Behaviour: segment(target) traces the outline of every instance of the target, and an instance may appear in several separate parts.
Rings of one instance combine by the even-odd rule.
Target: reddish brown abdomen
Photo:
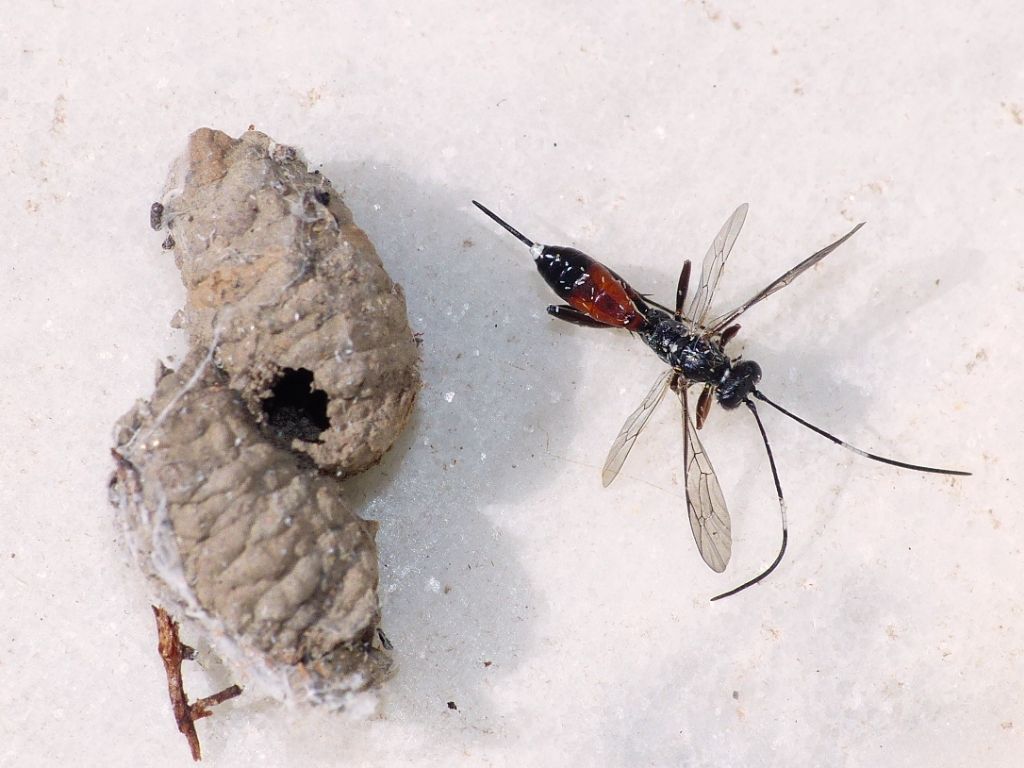
[[[625,328],[633,331],[639,330],[644,321],[644,317],[639,311],[623,285],[607,268],[595,261],[586,272],[572,288],[566,300],[574,308],[585,313],[596,321],[612,326]]]

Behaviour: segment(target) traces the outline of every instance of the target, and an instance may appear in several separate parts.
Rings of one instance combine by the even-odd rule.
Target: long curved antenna
[[[802,425],[833,442],[863,457],[883,463],[899,467],[923,472],[959,476],[971,476],[971,472],[930,467],[908,463],[876,455],[862,450],[840,439],[794,414],[770,400],[759,391],[753,389],[751,394]]]
[[[475,200],[471,202],[485,214],[505,229],[515,237],[530,248],[534,247],[535,243],[530,240],[487,208]]]
[[[774,571],[783,558],[787,548],[788,540],[788,533],[787,510],[776,465],[767,435],[754,404],[748,400],[744,400],[754,417],[765,445],[779,501],[782,529],[782,539],[780,549],[774,561],[760,574],[737,587],[711,598],[712,602],[731,596],[761,581]]]

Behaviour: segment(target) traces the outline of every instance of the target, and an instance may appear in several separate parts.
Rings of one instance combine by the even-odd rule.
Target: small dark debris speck
[[[163,221],[164,206],[159,202],[154,202],[151,207],[150,212],[150,225],[153,230],[157,230],[161,229]]]
[[[330,200],[330,196],[329,192],[324,190],[315,191],[314,195],[315,199],[322,205],[326,206],[329,205]]]
[[[732,693],[732,698],[735,700],[739,700],[739,695],[740,695],[738,690],[734,690]]]
[[[491,666],[493,662],[488,660],[483,662],[483,666],[486,668]]]
[[[175,241],[172,235],[168,234],[167,236],[161,245],[161,248],[165,250],[169,250],[173,249],[175,245]]]
[[[453,701],[448,701],[447,704],[448,709],[457,711],[458,709],[456,703]]]

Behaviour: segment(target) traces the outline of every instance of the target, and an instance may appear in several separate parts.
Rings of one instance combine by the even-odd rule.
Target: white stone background
[[[178,766],[191,761],[172,720],[143,580],[120,548],[106,498],[111,424],[150,389],[156,360],[181,355],[184,338],[167,323],[184,298],[176,271],[146,216],[190,130],[209,125],[237,135],[251,124],[302,151],[335,182],[408,295],[411,324],[422,336],[424,387],[411,427],[383,464],[351,484],[352,503],[381,522],[382,605],[398,668],[372,720],[298,710],[243,696],[197,726],[210,766],[1018,766],[1024,749],[1020,337],[1024,292],[1024,17],[1018,3],[614,2],[69,2],[3,3],[0,18],[0,297],[0,765]],[[788,559],[765,584],[715,605],[707,598],[757,572],[774,554],[779,525],[765,456],[748,413],[714,411],[704,436],[734,514],[735,556],[725,576],[714,575],[698,559],[685,516],[677,409],[665,402],[613,487],[601,489],[598,469],[617,430],[661,368],[657,359],[627,334],[571,328],[543,314],[553,298],[519,245],[469,206],[478,197],[539,241],[580,246],[665,302],[671,296],[682,259],[700,259],[723,219],[743,200],[752,208],[718,295],[725,308],[862,220],[869,225],[826,261],[743,318],[742,350],[766,369],[762,389],[802,415],[871,450],[976,472],[960,480],[897,470],[852,456],[774,413],[764,413],[790,504],[792,543]],[[209,659],[188,671],[190,693],[205,696],[231,676]]]

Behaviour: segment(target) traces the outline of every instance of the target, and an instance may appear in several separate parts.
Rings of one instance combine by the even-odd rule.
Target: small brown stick
[[[201,760],[201,749],[194,721],[212,715],[211,707],[241,694],[242,690],[238,685],[233,685],[211,696],[199,699],[190,705],[184,688],[181,672],[182,661],[195,659],[195,650],[179,641],[178,625],[164,609],[152,605],[158,628],[158,649],[164,664],[168,682],[168,689],[178,729],[188,740],[193,759],[197,761]]]

